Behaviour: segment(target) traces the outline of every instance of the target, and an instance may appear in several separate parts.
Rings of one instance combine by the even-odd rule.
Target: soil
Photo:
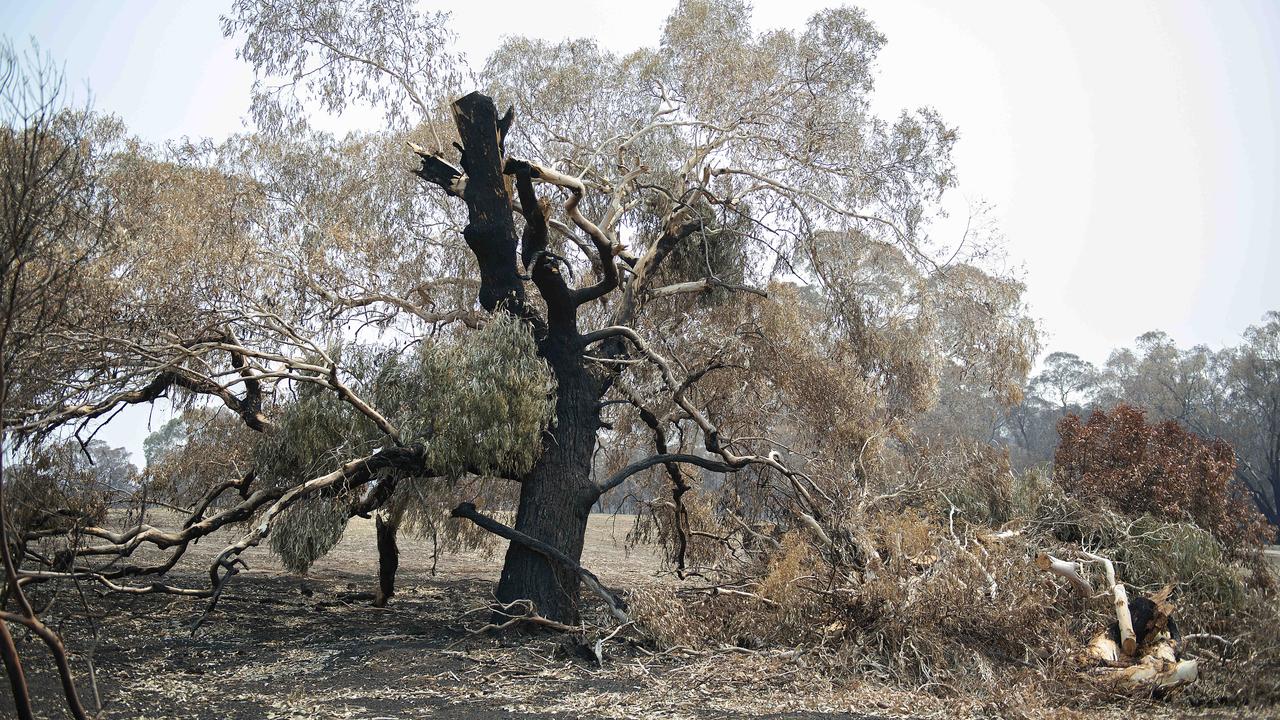
[[[401,537],[401,568],[395,597],[385,610],[369,606],[377,572],[372,521],[353,521],[341,543],[304,577],[286,573],[264,547],[245,554],[252,569],[233,578],[215,610],[193,636],[191,628],[207,601],[166,595],[125,595],[84,588],[99,633],[97,642],[75,587],[60,588],[42,617],[63,631],[86,707],[97,708],[87,670],[91,655],[104,718],[313,718],[667,718],[867,718],[911,716],[914,700],[903,692],[864,686],[841,688],[814,679],[792,655],[656,653],[621,633],[606,644],[602,664],[587,649],[599,635],[588,635],[586,645],[562,634],[474,635],[486,622],[502,553],[473,552],[441,558],[433,575],[430,543]],[[661,565],[652,547],[627,548],[623,541],[630,518],[593,515],[584,561],[609,586],[630,587],[653,580]],[[39,718],[69,718],[48,653],[37,639],[16,631]],[[206,565],[232,535],[206,537],[166,579],[172,584],[200,588],[207,582]],[[0,693],[0,718],[12,715],[8,684]],[[38,604],[51,600],[48,585],[33,594]]]

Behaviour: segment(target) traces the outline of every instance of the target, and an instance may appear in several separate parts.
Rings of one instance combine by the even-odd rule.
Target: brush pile
[[[825,672],[872,677],[949,696],[1065,698],[1170,695],[1189,703],[1273,702],[1280,697],[1275,681],[1253,679],[1278,667],[1275,585],[1256,548],[1228,551],[1212,534],[1192,524],[1164,522],[1147,515],[1132,517],[1070,495],[1057,480],[1035,470],[1016,477],[999,452],[986,446],[957,444],[896,458],[903,469],[891,483],[866,476],[841,484],[811,467],[749,480],[768,489],[767,501],[745,506],[730,484],[687,495],[683,502],[653,501],[636,526],[636,538],[655,538],[669,550],[671,566],[681,582],[641,589],[631,595],[632,614],[663,648],[762,650],[791,647]],[[710,485],[709,478],[689,477],[687,483]]]

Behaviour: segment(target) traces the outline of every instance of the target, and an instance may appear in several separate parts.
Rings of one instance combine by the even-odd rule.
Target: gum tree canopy
[[[10,437],[34,447],[55,428],[102,419],[123,405],[168,398],[187,410],[180,424],[165,429],[147,479],[193,512],[180,528],[80,529],[98,544],[77,545],[31,581],[44,581],[71,567],[120,589],[131,577],[165,572],[195,538],[250,519],[245,535],[214,562],[208,588],[143,587],[216,598],[246,549],[268,537],[290,566],[302,569],[333,545],[349,517],[377,512],[386,601],[394,568],[396,528],[406,524],[454,547],[493,531],[511,540],[497,593],[500,601],[527,599],[549,620],[576,623],[580,582],[596,583],[579,565],[588,513],[606,492],[626,493],[666,524],[677,569],[689,569],[690,505],[777,523],[826,521],[814,497],[840,484],[814,480],[865,476],[881,448],[905,439],[911,419],[930,407],[941,377],[999,399],[1015,399],[1035,348],[1034,327],[1022,316],[1021,284],[977,269],[972,260],[987,248],[974,237],[931,245],[927,232],[943,192],[954,184],[950,153],[957,134],[927,108],[884,121],[869,111],[874,58],[885,40],[858,9],[824,10],[801,31],[753,32],[747,5],[729,0],[684,1],[668,19],[657,47],[618,56],[585,39],[556,43],[509,37],[475,74],[450,50],[446,16],[419,13],[409,1],[238,0],[223,23],[258,74],[252,111],[258,130],[223,143],[149,148],[114,133],[102,181],[112,197],[112,243],[85,265],[82,309],[33,341],[58,350],[58,361],[15,381],[4,416]],[[308,117],[369,106],[385,113],[386,130],[337,138],[311,127]],[[147,544],[172,550],[166,564],[93,564]],[[19,528],[30,543],[66,530],[52,526]],[[496,522],[485,510],[515,510],[513,528]]]

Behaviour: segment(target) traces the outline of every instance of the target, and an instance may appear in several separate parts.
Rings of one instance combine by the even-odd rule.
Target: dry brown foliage
[[[1276,597],[1273,573],[1256,558],[1233,554],[1221,540],[1194,524],[1165,521],[1150,515],[1132,519],[1075,497],[1040,472],[1014,476],[1002,451],[958,442],[882,453],[874,477],[818,478],[805,494],[777,477],[762,480],[772,499],[752,522],[730,517],[734,505],[700,506],[688,516],[690,530],[713,528],[686,567],[692,578],[681,585],[644,588],[631,595],[633,615],[660,646],[750,652],[765,648],[794,649],[835,677],[871,676],[910,687],[923,687],[944,697],[965,697],[1000,715],[1036,712],[1066,702],[1095,706],[1111,703],[1119,691],[1076,661],[1084,642],[1114,621],[1105,597],[1082,598],[1066,583],[1037,569],[1032,559],[1043,550],[1065,555],[1087,549],[1111,557],[1135,598],[1173,584],[1184,653],[1199,661],[1205,680],[1175,694],[1177,704],[1275,703],[1276,683],[1253,680],[1253,668],[1276,668]],[[672,514],[652,513],[648,519],[659,542],[670,543]],[[1085,566],[1095,588],[1101,588],[1101,569]]]
[[[1134,516],[1146,513],[1174,522],[1189,518],[1197,525],[1209,531],[1230,548],[1257,548],[1269,535],[1266,519],[1254,508],[1234,482],[1235,456],[1230,445],[1222,440],[1204,441],[1172,420],[1153,425],[1146,423],[1144,411],[1121,403],[1110,412],[1094,411],[1086,422],[1070,414],[1058,425],[1062,441],[1055,457],[1055,471],[1063,488],[1073,495],[1108,504],[1121,513]]]

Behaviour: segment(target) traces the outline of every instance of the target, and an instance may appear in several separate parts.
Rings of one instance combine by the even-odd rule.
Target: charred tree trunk
[[[379,585],[373,603],[374,607],[385,607],[387,603],[394,593],[395,576],[398,568],[399,553],[396,541],[396,536],[398,529],[398,522],[389,520],[385,522],[382,516],[378,515],[375,521],[377,546],[379,557]]]
[[[598,494],[591,477],[591,461],[599,425],[599,400],[604,386],[587,367],[576,320],[577,302],[556,265],[540,250],[546,246],[547,220],[534,192],[527,166],[517,177],[525,220],[523,235],[518,239],[501,138],[511,118],[500,119],[492,99],[476,92],[455,101],[453,111],[463,148],[461,162],[465,182],[452,183],[468,206],[468,223],[463,236],[476,258],[481,275],[480,304],[491,312],[510,312],[528,323],[539,344],[539,352],[552,368],[557,381],[556,422],[544,438],[542,457],[522,481],[515,529],[552,546],[574,560],[580,560],[589,511]],[[546,558],[515,543],[508,550],[496,597],[500,600],[532,599],[541,615],[568,625],[578,622],[579,577],[570,569],[553,566]],[[527,299],[524,280],[530,277],[546,304],[546,319]],[[522,259],[528,276],[522,277],[516,258]]]
[[[515,526],[516,530],[553,546],[575,561],[580,562],[590,509],[599,495],[591,474],[591,465],[599,422],[600,383],[585,366],[575,342],[558,341],[553,338],[544,343],[544,355],[552,365],[558,384],[556,423],[545,440],[543,454],[531,472],[523,479]],[[579,622],[578,606],[580,578],[577,573],[517,543],[512,543],[508,548],[496,598],[504,603],[524,598],[534,602],[539,614],[567,625]]]

